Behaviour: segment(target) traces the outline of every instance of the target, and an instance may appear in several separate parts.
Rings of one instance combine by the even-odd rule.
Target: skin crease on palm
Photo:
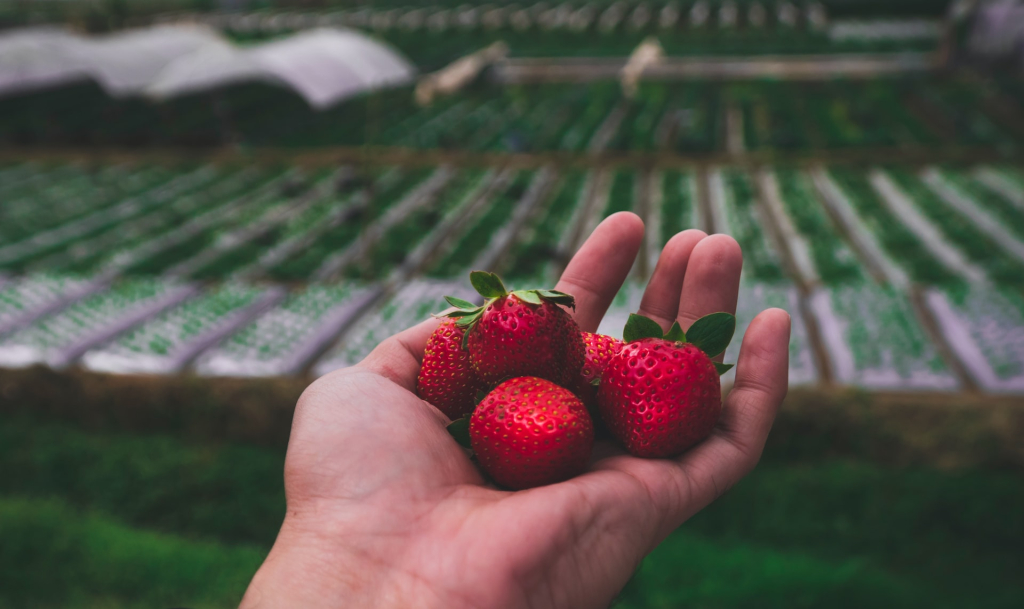
[[[287,514],[275,545],[246,592],[241,607],[502,607],[607,607],[646,555],[677,526],[720,496],[755,466],[787,386],[790,321],[787,312],[773,308],[758,315],[748,328],[738,357],[735,386],[725,401],[720,423],[709,438],[676,459],[642,459],[629,456],[612,445],[597,445],[588,472],[562,483],[512,493],[485,485],[478,471],[445,429],[447,418],[415,395],[415,383],[425,344],[438,321],[428,320],[383,342],[361,364],[326,375],[309,386],[297,404],[285,465]],[[735,312],[742,257],[739,247],[731,237],[688,230],[673,237],[664,249],[642,299],[640,313],[658,321],[666,330],[675,319],[685,328],[702,315],[719,311]],[[555,289],[576,296],[575,318],[583,330],[594,331],[630,271],[644,235],[640,218],[623,211],[604,220],[571,261]]]

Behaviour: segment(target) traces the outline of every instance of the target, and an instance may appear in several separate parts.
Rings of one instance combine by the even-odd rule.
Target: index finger
[[[555,289],[573,295],[576,300],[575,320],[583,331],[594,332],[631,269],[643,239],[644,224],[637,215],[627,212],[618,212],[602,221],[569,262]]]

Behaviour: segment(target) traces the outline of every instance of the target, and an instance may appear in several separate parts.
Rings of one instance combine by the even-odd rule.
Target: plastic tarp
[[[33,28],[0,35],[0,94],[68,83],[88,79],[96,81],[109,95],[117,97],[138,94],[174,60],[202,49],[217,48],[231,48],[229,43],[208,27],[194,25],[167,25],[92,38],[54,28]]]
[[[316,29],[264,44],[242,47],[235,46],[214,31],[201,25],[179,24],[132,30],[101,37],[88,37],[55,28],[33,28],[0,34],[0,95],[89,79],[96,81],[110,96],[148,95],[158,98],[168,98],[246,81],[265,81],[289,87],[317,108],[324,108],[361,92],[408,83],[415,77],[415,69],[406,59],[388,47],[356,31],[343,29]]]
[[[233,82],[256,80],[280,83],[290,87],[305,98],[313,107],[322,108],[361,92],[408,83],[415,77],[415,69],[409,62],[386,46],[355,31],[338,29],[317,29],[304,32],[281,40],[246,48],[216,49],[184,57],[171,64],[147,89],[148,94],[158,97],[170,97],[213,88]]]

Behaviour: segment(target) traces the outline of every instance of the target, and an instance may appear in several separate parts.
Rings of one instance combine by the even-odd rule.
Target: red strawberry
[[[472,412],[477,402],[477,396],[480,391],[486,390],[486,386],[471,367],[468,351],[463,348],[463,331],[454,321],[449,320],[443,322],[428,339],[421,368],[418,376],[417,391],[420,397],[429,402],[453,420],[459,418]]]
[[[609,362],[599,387],[598,402],[601,415],[610,430],[631,454],[642,457],[667,457],[677,455],[706,438],[716,425],[722,408],[720,374],[732,366],[713,363],[711,357],[725,350],[735,328],[735,318],[724,312],[697,320],[685,335],[676,323],[664,338],[657,322],[632,314],[623,336],[629,341]]]
[[[578,398],[570,391],[544,379],[532,377],[516,377],[500,384],[481,401],[470,419],[469,432],[471,445],[483,469],[500,485],[514,489],[522,489],[562,481],[580,473],[588,463],[594,440],[594,428],[590,416]]]
[[[448,302],[454,306],[446,315],[458,318],[457,324],[466,329],[466,343],[473,367],[485,382],[492,385],[512,377],[533,376],[544,378],[563,386],[571,386],[583,365],[584,359],[584,346],[578,325],[560,305],[574,307],[574,298],[568,294],[546,290],[528,290],[508,292],[498,277],[492,273],[476,271],[470,275],[474,287],[486,299],[483,306],[476,306],[466,301],[448,297]]]
[[[586,332],[581,332],[585,348],[585,359],[584,364],[573,386],[574,391],[580,398],[590,411],[594,412],[597,402],[597,387],[594,381],[599,381],[612,356],[622,348],[623,342],[610,336]]]

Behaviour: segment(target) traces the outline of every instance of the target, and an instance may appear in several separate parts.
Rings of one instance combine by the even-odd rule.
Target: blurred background
[[[232,607],[269,549],[284,513],[282,467],[292,406],[311,378],[358,361],[383,338],[443,308],[442,294],[467,295],[469,269],[491,268],[516,287],[548,286],[599,220],[622,209],[640,214],[648,228],[641,255],[600,330],[619,335],[666,240],[687,227],[733,235],[745,250],[738,332],[763,308],[780,305],[794,316],[789,395],[758,470],[714,505],[684,525],[645,561],[615,607],[1024,607],[1024,107],[1024,3],[933,0],[702,0],[519,2],[280,0],[10,0],[0,4],[0,587],[0,607]]]

